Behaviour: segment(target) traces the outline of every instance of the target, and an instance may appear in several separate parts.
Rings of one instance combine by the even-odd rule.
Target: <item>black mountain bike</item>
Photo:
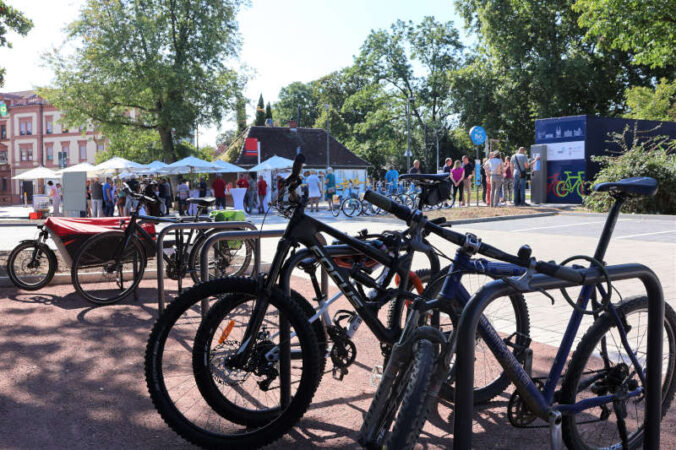
[[[235,277],[205,282],[185,292],[174,300],[154,326],[146,350],[146,377],[151,398],[159,412],[172,429],[191,442],[204,447],[253,448],[272,442],[287,432],[307,410],[323,373],[328,342],[332,342],[331,359],[339,370],[354,360],[354,350],[345,338],[363,320],[381,343],[385,356],[396,341],[401,330],[402,318],[392,316],[385,326],[378,317],[378,310],[395,299],[412,300],[418,297],[411,293],[410,268],[414,253],[423,252],[430,260],[431,272],[438,273],[440,264],[417,228],[372,239],[350,237],[304,213],[305,200],[297,195],[298,178],[304,157],[299,154],[279,198],[288,192],[288,203],[280,202],[277,207],[290,220],[284,235],[280,240],[269,273],[257,279]],[[289,280],[293,269],[323,268],[357,312],[338,312],[328,340],[319,318],[325,310],[315,311],[305,299],[290,288]],[[330,235],[344,245],[324,246],[316,236],[320,231]],[[212,297],[216,299],[203,320],[195,306]],[[176,356],[181,352],[188,354],[193,369],[187,372],[186,361]],[[338,314],[346,314],[342,326]],[[376,263],[383,271],[371,270]],[[295,251],[299,245],[306,246],[305,250]],[[324,304],[334,299],[318,299]],[[315,288],[318,281],[311,276]],[[192,350],[188,345],[194,339]]]
[[[187,199],[187,203],[194,203],[199,207],[195,218],[170,218],[139,215],[140,207],[155,203],[156,199],[127,190],[127,194],[139,200],[139,207],[131,213],[130,219],[123,228],[94,235],[85,242],[75,255],[71,269],[71,275],[74,287],[79,294],[90,302],[102,305],[114,303],[123,299],[134,291],[142,279],[149,259],[155,256],[156,250],[155,236],[150,234],[141,226],[141,222],[166,223],[178,223],[190,220],[201,221],[211,221],[208,217],[201,216],[216,200],[204,198]],[[177,229],[175,241],[168,240],[164,242],[163,257],[166,263],[167,277],[179,280],[189,274],[196,283],[200,280],[199,256],[202,245],[214,230],[191,230],[185,234]],[[253,245],[249,240],[236,242],[232,245],[228,242],[214,246],[214,255],[210,261],[210,276],[217,277],[233,273],[242,274],[248,269],[253,251]]]

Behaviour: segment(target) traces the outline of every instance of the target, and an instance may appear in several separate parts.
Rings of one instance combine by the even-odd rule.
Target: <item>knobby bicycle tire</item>
[[[103,267],[110,267],[110,260],[121,246],[125,238],[125,233],[120,231],[110,231],[95,235],[88,239],[78,251],[73,261],[71,272],[72,283],[80,296],[97,305],[105,305],[114,303],[123,299],[134,291],[143,277],[147,261],[145,250],[139,239],[135,236],[131,237],[127,248],[122,251],[122,259],[127,260],[131,258],[137,270],[132,276],[131,282],[124,287],[125,274],[122,272],[122,287],[118,276],[117,280],[119,291],[112,290],[111,294],[106,296],[98,296],[93,294],[92,286],[83,286],[83,283],[87,283],[88,279],[107,271],[109,275],[115,275]],[[91,270],[87,273],[87,269],[97,268],[100,264],[101,270]],[[114,264],[120,264],[117,260]]]
[[[527,305],[522,294],[511,294],[509,299],[514,311],[515,324],[517,333],[516,342],[518,346],[527,347],[530,328],[529,313]],[[475,404],[486,403],[503,392],[511,382],[504,370],[501,374],[489,383],[481,387],[475,387],[473,399]],[[417,272],[426,287],[422,297],[429,299],[437,298],[449,269],[448,265],[434,275],[427,269]],[[453,328],[457,327],[463,308],[458,304],[452,304],[448,302],[440,302],[438,310],[434,311],[437,316],[440,312],[449,316]],[[388,327],[392,327],[394,323],[400,323],[404,315],[404,309],[405,303],[404,299],[395,299],[390,305],[388,313]],[[455,392],[454,385],[454,371],[452,367],[448,380],[441,386],[439,397],[449,401],[454,401]]]
[[[52,280],[57,268],[57,261],[56,256],[53,252],[47,245],[33,241],[21,243],[12,250],[8,258],[7,265],[7,272],[10,279],[15,286],[22,289],[31,291],[40,289],[48,284]],[[29,248],[36,249],[38,253],[38,259],[42,259],[39,255],[43,255],[47,262],[48,266],[47,272],[42,279],[35,283],[28,283],[24,281],[16,273],[15,263],[17,258],[21,252]]]
[[[311,309],[305,300],[296,293],[291,294],[294,298],[286,296],[275,286],[269,299],[270,303],[283,310],[285,315],[296,332],[299,340],[303,343],[303,373],[297,390],[286,409],[273,420],[257,428],[242,429],[235,433],[226,434],[204,429],[200,425],[189,420],[178,408],[169,394],[163,371],[163,360],[165,347],[170,332],[182,315],[204,299],[215,297],[225,298],[223,292],[247,292],[255,294],[257,286],[256,280],[242,277],[231,277],[224,279],[207,281],[188,289],[173,301],[155,324],[148,340],[145,357],[145,372],[147,387],[154,405],[166,423],[178,434],[190,442],[205,448],[221,448],[244,449],[256,448],[273,442],[282,436],[300,419],[307,409],[315,393],[320,375],[320,361],[325,357],[318,345],[314,327],[308,321],[309,311],[300,305],[304,302]],[[213,410],[208,412],[218,415]]]
[[[387,440],[386,448],[395,450],[404,449],[413,449],[426,420],[430,403],[425,401],[426,395],[429,390],[434,372],[436,354],[434,344],[424,339],[417,342],[414,348],[414,355],[410,363],[413,367],[408,371],[409,375],[408,379],[402,380],[406,387],[398,414],[396,416],[395,424]]]
[[[591,388],[589,381],[581,382],[582,375],[588,374],[597,386],[607,378],[601,374],[610,371],[606,365],[610,357],[620,357],[623,363],[629,365],[630,376],[634,370],[628,356],[622,357],[622,352],[626,351],[619,340],[614,338],[612,332],[617,328],[615,321],[610,313],[606,312],[597,319],[583,336],[571,358],[561,389],[561,404],[572,404],[579,400],[578,395],[588,393],[593,397],[597,395],[585,390],[577,391],[580,384],[584,389]],[[609,403],[607,417],[597,416],[596,409],[588,409],[577,415],[563,415],[562,432],[565,443],[571,449],[590,449],[600,445],[604,448],[614,445],[621,447],[621,442],[589,444],[583,440],[588,438],[597,442],[602,440],[605,431],[614,426],[613,422],[617,422],[613,404]],[[675,372],[676,360],[676,314],[669,305],[665,304],[664,322],[665,326],[663,338],[667,344],[663,349],[663,370],[666,359],[666,372],[663,376],[662,395],[662,417],[666,414],[673,399],[676,388]],[[647,318],[648,298],[643,296],[623,300],[625,301],[615,306],[619,315],[625,323],[625,327],[629,324],[627,317],[633,314],[645,312]],[[640,424],[628,439],[628,448],[633,449],[642,447],[644,430]],[[637,334],[636,342],[630,334],[627,339],[637,357],[645,355],[638,347],[647,343],[647,335],[640,336]],[[640,397],[626,399],[627,417],[633,412],[639,413],[636,404],[642,399],[645,406],[645,397]],[[581,431],[578,426],[592,425],[600,422],[604,426],[600,429]],[[638,322],[628,326],[628,335],[643,323],[640,318]],[[596,351],[598,343],[603,346],[601,352]],[[640,379],[634,374],[633,378],[640,384]],[[592,369],[587,364],[600,367]],[[647,326],[647,319],[642,325]],[[576,422],[579,415],[581,422]],[[604,368],[600,368],[602,360]],[[608,346],[615,347],[608,350]]]

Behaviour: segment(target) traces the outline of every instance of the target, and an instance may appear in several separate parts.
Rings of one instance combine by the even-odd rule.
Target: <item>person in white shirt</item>
[[[321,183],[317,175],[315,170],[311,170],[310,175],[306,179],[306,183],[308,187],[308,194],[310,206],[310,211],[312,212],[314,206],[314,211],[318,212],[319,208],[319,200],[321,196]]]
[[[47,193],[53,205],[53,216],[60,216],[60,197],[59,193],[57,189],[54,185],[52,181],[48,181],[47,185],[48,185]]]
[[[503,176],[502,171],[502,167],[503,163],[499,152],[493,152],[485,167],[486,173],[490,178],[490,206],[494,207],[498,206],[500,197],[500,190],[502,186],[502,180]]]

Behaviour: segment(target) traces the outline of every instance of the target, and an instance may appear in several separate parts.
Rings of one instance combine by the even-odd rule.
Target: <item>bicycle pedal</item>
[[[332,374],[333,378],[339,381],[343,381],[344,375],[348,374],[348,368],[334,367],[332,371]]]
[[[381,380],[383,375],[383,366],[381,365],[377,365],[373,367],[372,372],[370,376],[370,386],[373,387],[377,387]]]

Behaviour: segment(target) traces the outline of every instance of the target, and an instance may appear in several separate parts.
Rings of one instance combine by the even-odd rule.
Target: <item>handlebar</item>
[[[142,194],[136,193],[128,190],[127,194],[132,196],[134,198],[139,200],[150,204],[154,204],[157,203],[157,200],[151,197],[146,196]]]
[[[462,234],[439,225],[433,221],[429,221],[418,211],[413,211],[404,205],[397,203],[382,195],[372,191],[367,191],[364,196],[367,201],[391,213],[408,224],[414,221],[422,222],[425,230],[435,234],[461,247],[470,246],[475,252],[494,259],[499,260],[523,267],[529,267],[531,263],[531,258],[522,258],[505,252],[488,244],[478,241],[471,241],[470,236]],[[541,261],[537,261],[534,266],[536,271],[556,278],[580,284],[584,282],[584,276],[574,269],[552,263]]]

